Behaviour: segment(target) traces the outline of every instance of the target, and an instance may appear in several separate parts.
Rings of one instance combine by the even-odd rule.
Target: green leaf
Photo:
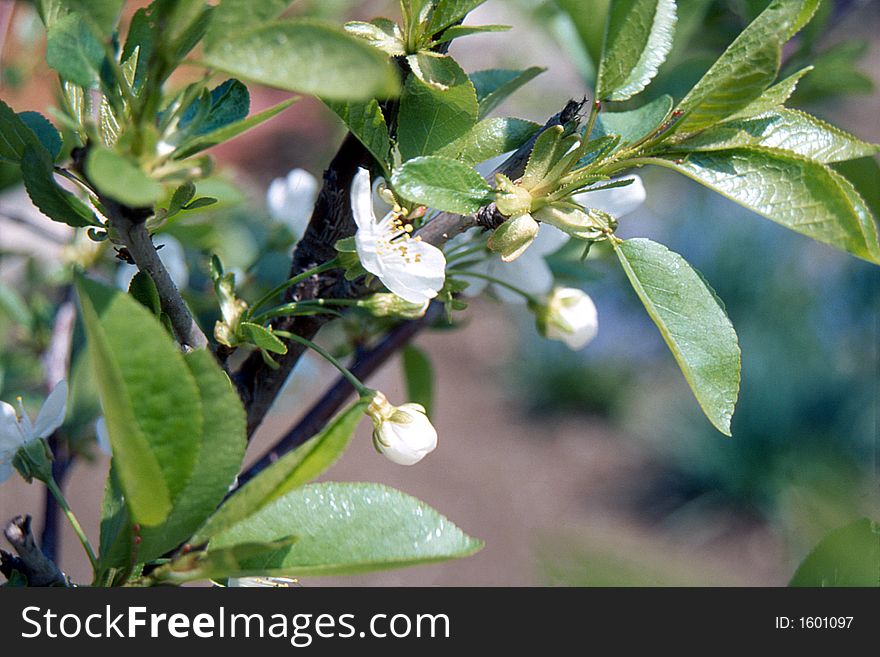
[[[246,86],[236,79],[229,79],[213,89],[204,99],[200,97],[191,103],[182,114],[178,125],[179,129],[185,131],[189,130],[195,135],[204,135],[220,129],[230,124],[242,121],[247,117],[250,107],[250,96]],[[204,118],[193,129],[190,125],[203,110]],[[200,109],[202,105],[206,105],[205,110]]]
[[[10,319],[22,326],[30,330],[33,326],[34,316],[24,299],[14,288],[0,280],[0,311]],[[0,380],[2,380],[2,375],[0,375]]]
[[[52,162],[47,151],[39,145],[30,145],[25,148],[21,162],[22,179],[29,197],[36,207],[50,219],[75,227],[98,226],[102,225],[89,207],[74,195],[60,187],[55,180]]]
[[[741,33],[679,104],[678,109],[685,115],[675,128],[680,133],[699,131],[737,113],[760,97],[777,76],[780,66],[782,47],[806,21],[816,7],[818,0],[775,0]]]
[[[787,152],[755,147],[700,153],[690,153],[681,158],[652,160],[657,164],[676,170],[732,200],[790,229],[875,263],[880,262],[876,223],[869,210],[849,183],[841,176],[824,165]]]
[[[76,13],[79,17],[83,17],[92,22],[95,27],[106,33],[112,33],[125,0],[54,0],[58,6],[56,12],[65,10],[70,13]]]
[[[294,536],[299,537],[295,544],[270,556],[244,560],[239,575],[311,576],[353,574],[443,561],[471,555],[483,546],[480,542],[468,536],[440,514],[423,503],[396,490],[377,484],[324,483],[307,486],[290,492],[230,529],[216,536],[209,545],[208,552],[241,544],[282,540]]]
[[[383,114],[377,100],[373,99],[365,103],[359,102],[343,102],[325,101],[329,108],[339,116],[351,132],[369,151],[380,165],[387,170],[389,166],[389,160],[391,152],[391,144],[387,125]]]
[[[406,47],[402,33],[399,26],[391,20],[379,18],[369,22],[353,21],[345,24],[346,31],[366,41],[376,48],[393,57],[406,56]]]
[[[621,143],[636,143],[656,130],[667,120],[671,113],[674,102],[670,96],[664,95],[637,109],[629,111],[600,113],[593,136],[598,137],[614,134],[622,136]]]
[[[4,161],[19,164],[26,148],[30,145],[34,145],[37,140],[34,131],[25,123],[21,114],[17,114],[4,102],[0,99],[0,161]]]
[[[240,121],[235,122],[210,132],[188,139],[181,143],[174,155],[174,159],[184,159],[219,144],[224,143],[276,116],[296,102],[299,98],[291,98],[265,110]]]
[[[656,75],[660,65],[664,62],[672,47],[676,16],[676,0],[612,0],[608,15],[605,40],[599,66],[596,92],[597,98],[619,101],[625,100],[641,92]]]
[[[226,35],[206,48],[203,59],[206,65],[253,81],[284,89],[312,94],[329,100],[365,100],[375,97],[393,96],[398,90],[397,74],[384,54],[363,41],[332,25],[307,20],[281,20],[259,25]]]
[[[444,31],[442,35],[434,43],[439,44],[449,42],[459,38],[486,33],[492,33],[505,32],[510,30],[512,26],[504,25],[485,25],[481,26],[453,26]]]
[[[244,543],[227,548],[213,549],[210,553],[196,552],[178,556],[170,563],[153,574],[162,584],[177,584],[208,579],[217,580],[233,576],[251,567],[252,563],[270,559],[281,551],[286,551],[298,541],[298,537],[292,536],[271,542]]]
[[[470,167],[455,160],[434,156],[413,159],[407,162],[396,171],[392,178],[392,184],[396,192],[405,198],[416,203],[440,210],[462,214],[473,214],[493,200],[494,193],[482,176]]]
[[[242,322],[239,327],[240,332],[245,340],[261,349],[272,353],[283,354],[287,354],[287,346],[276,336],[268,329],[260,325],[248,322]]]
[[[727,316],[702,278],[681,256],[648,239],[631,239],[616,245],[615,250],[629,280],[673,354],[706,416],[718,430],[730,436],[730,426],[740,386],[740,351],[736,334]]]
[[[76,281],[92,361],[114,457],[114,464],[132,519],[146,527],[159,525],[168,517],[186,486],[195,467],[203,429],[203,409],[197,384],[176,344],[151,312],[126,294],[81,277]]]
[[[203,543],[216,534],[229,529],[287,493],[296,489],[318,477],[334,464],[346,449],[357,426],[361,420],[369,402],[361,401],[352,405],[337,416],[318,434],[302,445],[277,460],[232,495],[198,531],[194,539],[195,543]]]
[[[400,153],[404,161],[417,157],[431,154],[466,134],[476,123],[479,110],[475,90],[469,79],[454,60],[447,57],[436,62],[435,76],[444,80],[448,89],[442,90],[423,82],[415,75],[408,76],[401,99],[398,136]],[[442,75],[437,72],[442,66],[445,70]]]
[[[42,115],[37,112],[31,111],[18,113],[18,116],[21,120],[34,134],[39,143],[46,149],[53,161],[57,159],[62,147],[62,138],[57,129]]]
[[[105,56],[103,45],[98,40],[89,25],[76,14],[69,14],[58,21],[48,29],[46,48],[46,60],[48,65],[57,71],[62,78],[82,87],[90,88],[99,86],[101,76],[101,69]]]
[[[467,16],[466,15],[487,1],[485,0],[437,0],[429,18],[425,31],[428,35],[435,35]]]
[[[433,398],[433,368],[430,360],[426,353],[413,345],[409,345],[402,351],[402,362],[408,400],[422,405],[430,416],[432,412]]]
[[[214,10],[210,25],[205,39],[206,45],[210,46],[216,41],[224,39],[230,34],[246,30],[261,24],[265,24],[281,15],[295,0],[261,0],[257,2],[250,0],[222,0]]]
[[[155,316],[159,316],[162,312],[161,307],[161,300],[157,289],[155,283],[149,273],[145,271],[138,271],[132,279],[128,289],[128,293]]]
[[[563,160],[576,154],[573,147],[578,139],[576,135],[566,136],[563,126],[553,126],[543,131],[536,140],[522,179],[522,186],[529,190],[534,189],[549,177]]]
[[[163,195],[163,186],[148,176],[141,168],[121,155],[101,147],[90,148],[85,167],[88,178],[103,194],[124,205],[132,207],[152,207]]]
[[[468,165],[475,165],[503,154],[517,149],[528,141],[540,128],[538,124],[528,121],[512,118],[494,118],[483,120],[465,135],[439,150],[436,155],[458,160]]]
[[[844,131],[801,111],[781,108],[751,118],[723,123],[704,131],[693,138],[676,145],[675,149],[705,151],[722,150],[741,147],[760,146],[793,153],[821,163],[830,163],[870,156],[880,152],[880,146],[867,143]]]
[[[218,366],[211,353],[206,350],[198,350],[185,354],[184,359],[198,387],[204,414],[204,426],[199,440],[196,461],[188,481],[175,501],[173,510],[163,523],[155,527],[142,527],[139,533],[141,540],[137,548],[138,560],[142,562],[157,558],[189,538],[222,501],[240,469],[246,446],[246,421],[243,407],[228,377]],[[119,567],[126,562],[132,550],[131,539],[134,533],[127,515],[124,522],[115,521],[115,526],[107,528],[108,538],[114,530],[116,543],[104,559],[105,565]]]
[[[789,584],[792,587],[880,587],[880,526],[866,517],[829,533],[810,553],[798,568]]]
[[[492,69],[471,73],[470,78],[475,88],[479,105],[478,119],[482,120],[498,107],[506,99],[523,86],[547,69],[539,67],[533,67],[524,70]]]
[[[813,70],[814,66],[807,66],[772,86],[763,93],[760,97],[732,116],[728,120],[748,118],[759,115],[772,110],[780,109],[796,90],[799,82],[805,75]]]

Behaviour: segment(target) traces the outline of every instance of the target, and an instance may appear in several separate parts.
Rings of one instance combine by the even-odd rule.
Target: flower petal
[[[376,274],[389,290],[410,303],[421,304],[437,296],[445,281],[445,256],[438,248],[424,242],[410,239],[401,244],[401,250],[393,248],[382,255],[380,271]],[[405,246],[405,256],[401,251]]]
[[[354,178],[352,183],[351,192],[351,200],[353,213],[355,222],[359,230],[365,230],[374,231],[374,226],[377,222],[372,203],[372,190],[369,173],[366,169],[360,168]]]
[[[6,452],[15,452],[24,442],[17,418],[16,410],[13,406],[5,402],[0,401],[0,455]]]
[[[300,236],[304,233],[310,219],[314,205],[319,193],[319,184],[316,178],[310,173],[298,167],[289,172],[286,178],[278,178],[271,183],[267,193],[267,204],[272,218],[286,224],[296,235]]]
[[[55,387],[47,398],[40,411],[35,422],[33,431],[35,437],[44,438],[48,438],[57,429],[62,425],[66,414],[66,408],[68,392],[68,386],[66,381],[62,380]]]

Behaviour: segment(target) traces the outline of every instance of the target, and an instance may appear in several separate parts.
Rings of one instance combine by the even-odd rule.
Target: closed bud
[[[366,412],[371,417],[374,426],[373,441],[375,449],[393,462],[402,465],[414,465],[436,448],[438,440],[437,433],[426,414],[425,408],[419,404],[409,403],[397,407],[389,403],[386,397],[380,392],[376,392]]]
[[[488,247],[493,251],[499,253],[505,262],[511,262],[523,254],[536,238],[540,227],[530,214],[523,214],[509,219],[498,227],[488,241]]]
[[[602,238],[616,227],[616,221],[608,214],[600,210],[591,209],[585,210],[575,205],[555,204],[540,209],[534,215],[538,221],[551,225],[577,238],[594,240]]]
[[[360,307],[364,308],[377,317],[395,317],[407,319],[417,319],[423,317],[430,304],[430,300],[423,303],[411,303],[392,293],[376,293],[361,302]]]
[[[585,292],[574,288],[556,288],[550,295],[545,304],[536,311],[538,330],[547,338],[562,341],[573,350],[580,350],[592,341],[598,333],[598,314],[594,302]]]

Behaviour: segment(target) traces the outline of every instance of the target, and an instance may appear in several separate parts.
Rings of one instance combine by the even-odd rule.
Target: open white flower
[[[0,401],[0,484],[12,474],[13,468],[12,463],[19,449],[36,440],[48,438],[63,422],[66,412],[68,385],[63,379],[55,387],[49,395],[40,410],[35,421],[31,422],[23,407],[21,398],[18,399],[18,410],[8,403]]]
[[[267,205],[272,218],[287,225],[294,234],[300,237],[304,234],[313,211],[319,192],[319,182],[313,175],[303,169],[298,168],[290,171],[286,177],[276,179],[270,184],[267,194]]]
[[[545,305],[537,316],[539,328],[547,338],[562,341],[571,349],[576,351],[582,349],[594,339],[598,332],[598,315],[596,307],[591,297],[581,290],[573,288],[556,288],[548,298]]]
[[[369,172],[361,168],[356,175],[352,184],[352,211],[358,228],[355,238],[357,253],[363,268],[378,277],[388,290],[410,303],[422,304],[437,296],[445,281],[446,260],[441,250],[424,242],[418,237],[412,237],[401,220],[401,215],[391,211],[380,220],[375,216]]]
[[[375,448],[393,462],[402,465],[414,465],[436,448],[438,440],[437,432],[428,418],[424,407],[414,403],[408,403],[397,407],[389,403],[387,399],[381,392],[377,392],[366,412],[374,423],[373,440]]]

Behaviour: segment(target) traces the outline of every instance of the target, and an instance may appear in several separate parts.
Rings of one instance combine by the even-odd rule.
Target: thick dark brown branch
[[[4,532],[6,538],[16,551],[17,557],[5,551],[0,551],[0,570],[8,580],[17,572],[26,577],[29,585],[37,587],[58,586],[69,586],[68,580],[55,563],[49,559],[45,555],[36,544],[32,533],[30,516],[17,516],[6,525]]]

